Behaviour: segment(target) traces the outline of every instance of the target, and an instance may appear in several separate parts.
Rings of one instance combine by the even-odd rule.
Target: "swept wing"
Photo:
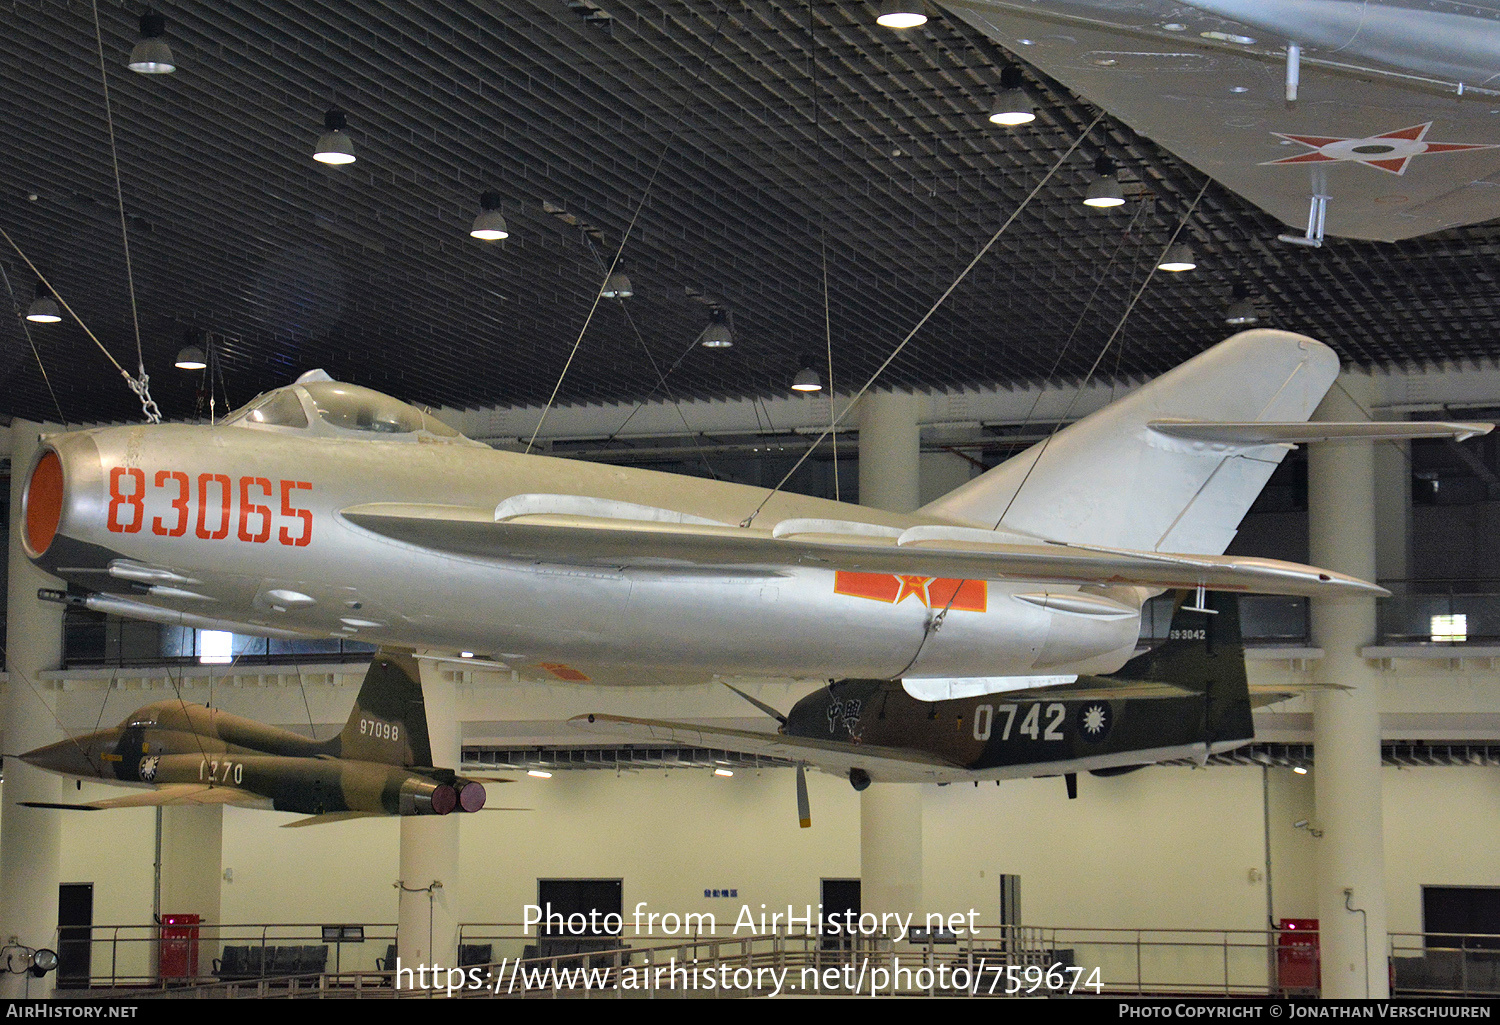
[[[922,574],[964,579],[1002,579],[1065,584],[1110,583],[1162,588],[1208,587],[1216,590],[1295,595],[1384,594],[1383,589],[1344,574],[1276,560],[1207,555],[1183,555],[1048,543],[1018,544],[1003,541],[994,532],[962,527],[917,526],[891,537],[823,534],[776,536],[775,530],[623,520],[597,517],[540,516],[497,522],[489,510],[450,506],[373,503],[344,509],[343,517],[351,523],[394,540],[450,554],[478,558],[619,568],[672,570],[700,568],[760,571],[800,567],[897,574]]]
[[[232,786],[197,784],[165,784],[149,790],[140,790],[118,797],[79,803],[23,802],[26,806],[73,810],[99,810],[140,807],[192,806],[231,805],[267,809],[272,805],[268,798]]]

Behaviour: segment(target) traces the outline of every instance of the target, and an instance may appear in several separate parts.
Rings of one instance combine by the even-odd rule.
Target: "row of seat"
[[[222,981],[235,981],[296,975],[321,974],[326,971],[328,952],[327,945],[287,946],[232,945],[224,947],[223,957],[213,959],[213,974]]]

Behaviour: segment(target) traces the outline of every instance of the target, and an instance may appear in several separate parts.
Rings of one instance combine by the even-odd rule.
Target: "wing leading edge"
[[[1011,580],[1067,584],[1109,583],[1171,589],[1205,587],[1226,591],[1298,595],[1385,595],[1384,589],[1345,574],[1277,560],[1208,555],[1183,555],[1049,543],[1013,544],[991,531],[939,525],[915,526],[894,537],[821,534],[776,537],[773,530],[584,517],[546,516],[530,522],[495,521],[491,511],[463,507],[373,503],[343,510],[346,521],[392,540],[454,555],[485,559],[651,570],[718,568],[727,571],[805,567],[882,573],[938,575],[956,579]]]

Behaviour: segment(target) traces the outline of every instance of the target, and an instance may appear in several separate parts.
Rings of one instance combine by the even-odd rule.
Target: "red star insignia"
[[[1411,159],[1426,154],[1497,148],[1497,144],[1469,144],[1429,142],[1424,139],[1433,122],[1428,122],[1377,135],[1353,138],[1271,133],[1281,138],[1310,147],[1309,151],[1289,157],[1263,162],[1262,166],[1269,165],[1326,162],[1357,162],[1396,175],[1403,175]]]
[[[923,605],[930,607],[929,585],[937,578],[913,576],[897,576],[901,585],[894,603],[898,604],[909,595],[916,596]]]

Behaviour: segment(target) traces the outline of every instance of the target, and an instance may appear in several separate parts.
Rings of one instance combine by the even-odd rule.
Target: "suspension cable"
[[[92,7],[110,148],[125,262],[133,325],[138,361],[138,378],[133,378],[122,370],[131,389],[141,401],[143,414],[149,423],[159,423],[162,419],[160,411],[149,392],[149,378],[145,369],[137,301],[135,290],[121,175],[119,164],[97,0],[93,0]]]
[[[808,448],[789,471],[739,525],[748,528],[768,502],[780,491],[811,454],[848,414],[862,397],[975,267],[1077,149],[1104,117],[1102,110],[1051,167],[1043,177],[916,324],[896,346],[865,383],[851,398],[845,408]]]

